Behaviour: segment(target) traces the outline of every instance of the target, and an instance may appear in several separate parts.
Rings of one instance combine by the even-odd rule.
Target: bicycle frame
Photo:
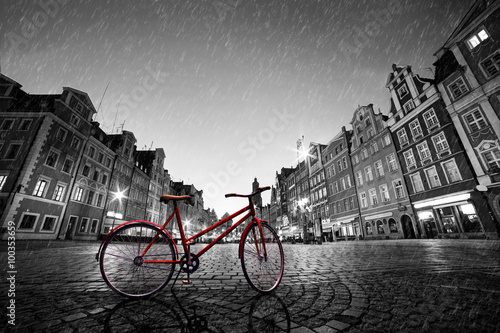
[[[248,213],[237,222],[232,225],[225,231],[196,254],[198,258],[207,251],[250,217],[258,224],[263,246],[264,256],[267,261],[267,251],[260,220],[255,217],[255,207],[250,197],[249,200],[249,205],[244,208],[221,220],[189,238],[186,238],[178,207],[174,200],[174,211],[167,220],[143,252],[141,257],[144,257],[149,249],[163,231],[164,233],[166,227],[175,215],[180,233],[182,245],[185,254],[189,254],[189,250],[188,246],[194,241],[214,229],[226,223],[230,220],[248,211]],[[180,263],[180,258],[174,261],[170,260],[144,260],[143,263]],[[243,240],[243,236],[240,242],[239,258],[241,256],[241,247]],[[251,222],[245,230],[249,228]],[[255,238],[255,242],[257,243],[257,238]],[[258,245],[257,248],[259,250]]]

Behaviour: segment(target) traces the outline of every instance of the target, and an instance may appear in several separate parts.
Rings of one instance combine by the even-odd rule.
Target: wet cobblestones
[[[303,332],[500,332],[500,241],[444,240],[348,242],[318,245],[284,244],[286,271],[282,283],[274,295],[260,296],[248,286],[239,263],[236,244],[220,244],[200,258],[200,269],[192,275],[193,285],[182,285],[180,281],[170,290],[171,283],[162,291],[148,300],[128,300],[112,292],[103,281],[94,256],[99,243],[78,242],[72,243],[54,242],[48,246],[41,242],[32,244],[22,243],[17,248],[16,257],[18,274],[16,278],[16,326],[7,325],[5,314],[0,323],[7,331],[31,332],[130,332],[141,330],[164,332],[264,332],[272,325],[283,331]],[[7,284],[2,280],[0,288],[4,310]],[[4,250],[0,255],[3,263],[5,255]]]

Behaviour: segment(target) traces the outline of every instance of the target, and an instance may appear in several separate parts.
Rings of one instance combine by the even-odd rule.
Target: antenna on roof
[[[109,81],[108,83],[101,98],[97,111],[98,113],[100,109],[102,104],[103,99],[107,91],[109,85]]]
[[[151,146],[149,150],[152,150],[153,145],[154,141],[152,141]]]

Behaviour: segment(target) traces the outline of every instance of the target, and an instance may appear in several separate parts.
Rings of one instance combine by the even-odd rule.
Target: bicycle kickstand
[[[188,244],[188,251],[186,260],[187,274],[187,280],[182,280],[183,284],[192,284],[192,280],[190,279],[190,275],[189,266],[191,263],[191,258],[190,245],[192,244]]]

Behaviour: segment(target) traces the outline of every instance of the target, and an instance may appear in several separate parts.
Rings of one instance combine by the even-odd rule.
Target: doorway
[[[77,223],[77,217],[75,216],[70,216],[67,229],[66,232],[65,239],[68,240],[72,240],[73,238],[74,230]]]
[[[403,228],[403,235],[405,239],[411,238],[412,239],[416,238],[416,237],[412,222],[410,217],[406,215],[403,215],[401,219],[401,223]]]

